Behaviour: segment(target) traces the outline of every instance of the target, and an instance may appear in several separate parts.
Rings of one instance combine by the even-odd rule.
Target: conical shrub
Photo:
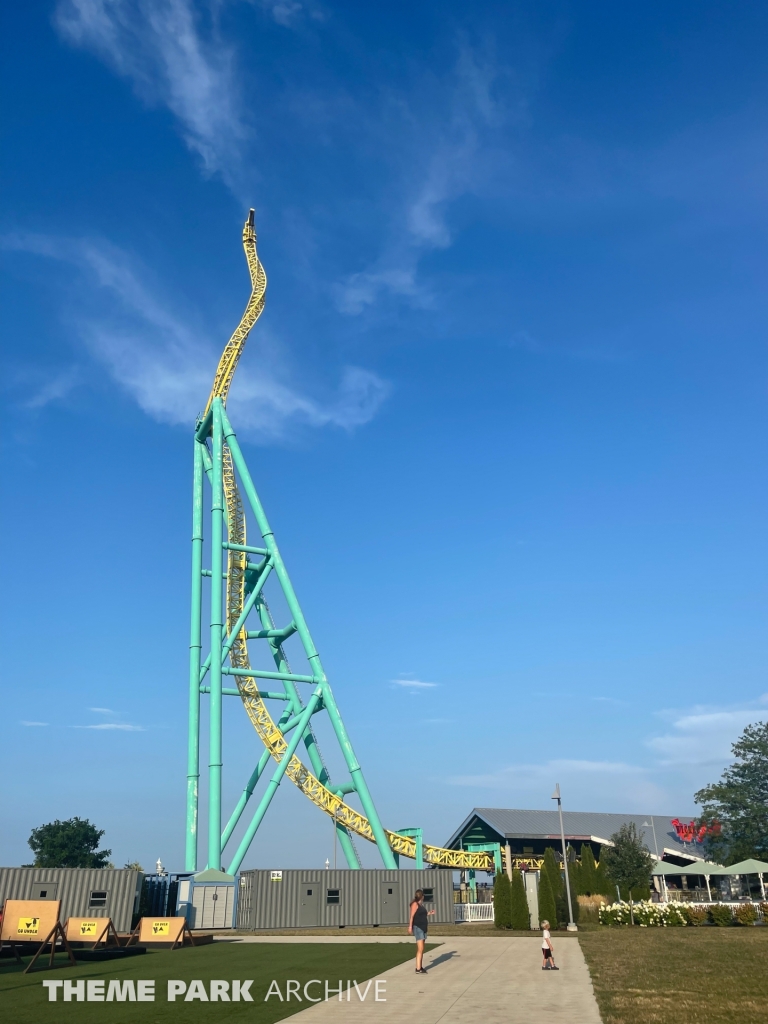
[[[509,928],[511,924],[511,896],[510,883],[508,877],[505,872],[501,871],[496,874],[494,882],[494,922],[497,928]]]
[[[597,888],[596,867],[594,856],[591,845],[582,843],[581,852],[580,894],[587,895],[596,895],[600,893]]]
[[[557,919],[555,900],[548,872],[541,869],[539,879],[538,897],[539,919],[539,924],[545,920],[549,921],[552,927],[556,927]]]
[[[520,870],[516,869],[512,873],[511,890],[511,928],[518,930],[528,930],[530,926],[530,918],[524,881]]]

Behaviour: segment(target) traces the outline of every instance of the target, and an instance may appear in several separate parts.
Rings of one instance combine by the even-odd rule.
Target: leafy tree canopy
[[[707,836],[705,843],[708,857],[729,865],[751,857],[763,860],[768,859],[768,721],[747,726],[741,736],[731,747],[736,760],[723,774],[720,781],[698,791],[693,798],[702,806],[701,823],[711,825],[718,821],[720,830]]]
[[[601,867],[604,863],[606,873],[611,882],[619,887],[622,894],[632,891],[636,899],[640,892],[646,893],[652,868],[652,859],[642,840],[633,821],[621,826],[619,830],[610,837],[614,847],[603,847],[601,854]]]
[[[28,843],[35,855],[35,866],[46,868],[76,867],[83,868],[100,868],[107,867],[111,850],[96,851],[100,841],[105,832],[96,828],[89,820],[75,817],[65,821],[56,820],[32,830]]]

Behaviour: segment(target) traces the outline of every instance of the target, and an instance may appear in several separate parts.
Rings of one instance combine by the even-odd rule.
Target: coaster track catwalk
[[[313,803],[333,819],[342,850],[351,868],[360,866],[352,835],[376,843],[385,867],[395,868],[400,855],[437,866],[489,870],[494,866],[489,852],[450,850],[422,843],[419,829],[389,830],[382,826],[277,545],[226,412],[226,399],[247,338],[264,309],[267,279],[257,253],[253,209],[243,228],[243,244],[253,289],[244,314],[222,353],[204,414],[195,427],[189,733],[187,795],[186,869],[197,871],[201,694],[209,694],[209,740],[207,869],[221,870],[223,853],[270,761],[276,766],[226,871],[233,875],[239,868],[284,775],[288,777]],[[223,751],[222,700],[229,696],[238,696],[263,744],[263,752],[226,825],[222,828],[221,800]],[[312,727],[312,717],[323,710],[327,714],[349,774],[348,782],[332,783]],[[277,580],[292,620],[281,628],[275,625],[263,591],[268,577]],[[288,663],[283,643],[296,633],[310,668],[307,674],[295,674]],[[210,578],[210,653],[202,660],[203,579]],[[251,665],[248,641],[266,643],[276,670],[263,671]],[[203,568],[204,491],[206,479],[210,485],[210,569]],[[261,536],[257,547],[247,544],[245,507],[249,507]],[[362,814],[343,799],[354,793],[362,805]],[[265,702],[276,702],[281,710],[275,722]],[[223,687],[224,676],[233,676],[237,689]],[[306,703],[298,688],[304,684],[311,688]],[[258,629],[248,629],[251,616],[258,620]],[[298,756],[302,746],[309,766]]]

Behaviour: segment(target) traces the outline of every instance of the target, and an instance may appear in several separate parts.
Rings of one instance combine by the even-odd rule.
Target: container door
[[[400,908],[399,889],[399,881],[386,881],[381,883],[381,924],[398,924],[403,922],[402,913]]]
[[[210,923],[205,926],[218,929],[232,927],[232,915],[233,885],[220,885],[218,886],[210,886],[210,896],[209,900],[210,912]]]
[[[188,922],[190,929],[205,927],[204,920],[204,913],[205,895],[207,886],[203,885],[192,885],[192,902]]]
[[[320,887],[318,883],[300,883],[300,891],[299,927],[316,927],[319,923],[319,897]]]

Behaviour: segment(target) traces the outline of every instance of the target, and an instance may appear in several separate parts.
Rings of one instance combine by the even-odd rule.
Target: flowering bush
[[[699,926],[703,924],[707,921],[709,916],[707,907],[695,904],[685,904],[684,909],[687,919],[688,924],[692,926]]]
[[[731,924],[733,920],[732,910],[729,906],[721,904],[717,904],[709,908],[709,917],[713,924],[720,926],[727,926]]]
[[[758,917],[757,910],[751,902],[745,903],[735,908],[734,912],[734,916],[737,922],[742,925],[752,925]]]
[[[600,924],[611,926],[616,925],[629,925],[633,917],[634,923],[642,927],[659,927],[684,926],[688,921],[684,906],[672,903],[654,903],[650,901],[640,901],[632,904],[632,915],[630,915],[630,904],[624,901],[607,905],[602,905],[599,912],[599,918]]]

